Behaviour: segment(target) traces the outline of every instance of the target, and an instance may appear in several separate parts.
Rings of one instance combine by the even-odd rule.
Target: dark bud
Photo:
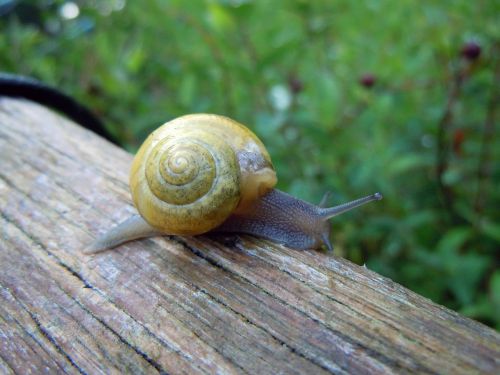
[[[376,76],[370,73],[366,73],[361,77],[359,81],[361,85],[365,87],[365,88],[369,88],[373,87],[376,82]]]
[[[294,75],[290,75],[288,79],[288,83],[289,87],[293,94],[295,94],[295,95],[299,93],[303,90],[303,83],[298,77]]]
[[[481,52],[481,46],[475,42],[469,42],[463,45],[461,52],[462,56],[468,60],[473,61],[475,60],[480,56]]]

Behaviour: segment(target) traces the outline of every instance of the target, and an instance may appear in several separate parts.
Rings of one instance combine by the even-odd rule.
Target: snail
[[[332,251],[329,219],[335,216],[371,201],[382,199],[382,195],[377,193],[334,207],[325,207],[326,198],[317,206],[301,200],[274,188],[277,178],[268,152],[256,135],[243,125],[226,117],[212,114],[193,114],[180,117],[166,123],[150,134],[138,151],[133,161],[130,176],[130,188],[134,204],[139,214],[132,216],[93,242],[84,250],[89,254],[112,248],[130,240],[159,235],[197,235],[209,232],[244,233],[267,239],[294,249],[316,249],[325,246]]]

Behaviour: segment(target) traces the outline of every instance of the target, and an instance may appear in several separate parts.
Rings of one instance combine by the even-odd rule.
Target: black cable
[[[19,97],[27,99],[41,104],[56,110],[60,112],[75,122],[86,128],[91,130],[117,145],[118,143],[105,127],[103,123],[88,109],[69,96],[61,92],[57,89],[49,86],[37,80],[32,78],[8,73],[0,72],[0,96]]]

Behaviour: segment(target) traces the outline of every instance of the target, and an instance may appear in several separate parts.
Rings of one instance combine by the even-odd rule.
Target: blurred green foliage
[[[386,198],[333,220],[335,252],[385,275],[421,294],[494,327],[500,329],[500,283],[499,256],[500,234],[500,140],[498,136],[500,72],[500,2],[492,0],[394,1],[255,1],[247,0],[167,1],[83,0],[72,2],[49,0],[28,1],[0,0],[0,69],[36,77],[71,94],[98,113],[126,148],[133,152],[149,132],[170,118],[193,112],[211,112],[226,115],[248,125],[263,139],[273,158],[280,179],[279,188],[316,203],[327,189],[333,191],[336,204],[380,190]]]

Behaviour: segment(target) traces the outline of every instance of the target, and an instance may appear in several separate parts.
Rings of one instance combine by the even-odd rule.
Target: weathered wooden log
[[[92,256],[83,255],[81,250],[94,238],[133,213],[127,182],[131,155],[42,107],[30,102],[0,98],[0,373],[186,373],[315,374],[338,373],[500,373],[500,335],[493,330],[434,303],[369,270],[332,255],[314,251],[296,251],[248,235],[231,242],[219,235],[188,238],[173,236],[135,241],[117,249]]]

